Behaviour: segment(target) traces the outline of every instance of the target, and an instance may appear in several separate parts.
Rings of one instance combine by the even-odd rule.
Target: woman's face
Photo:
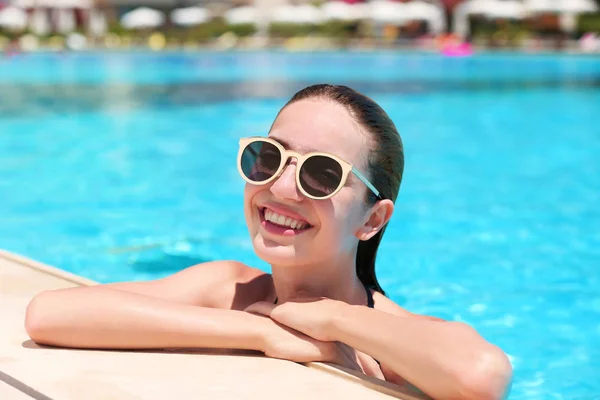
[[[298,189],[295,177],[297,160],[292,159],[278,178],[265,186],[246,184],[244,197],[246,221],[257,255],[270,264],[283,265],[296,265],[311,264],[338,259],[343,255],[352,253],[358,242],[357,235],[366,222],[368,208],[364,201],[367,188],[354,174],[350,174],[344,187],[334,196],[325,200],[316,200],[305,197]],[[369,146],[366,135],[343,107],[333,102],[319,99],[308,99],[296,102],[283,109],[273,124],[269,137],[278,141],[286,148],[302,154],[312,151],[326,152],[335,155],[352,164],[360,171],[367,175],[366,169]],[[280,216],[292,218],[291,227],[283,228],[277,226],[277,222],[290,225],[290,220],[284,222]]]

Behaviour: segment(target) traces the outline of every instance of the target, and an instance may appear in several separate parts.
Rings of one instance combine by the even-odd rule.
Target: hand
[[[337,364],[353,370],[363,372],[355,351],[341,342],[326,342],[315,339],[295,330],[280,324],[267,317],[265,319],[266,324],[262,334],[261,349],[268,357],[290,360],[296,362],[329,362]]]
[[[302,299],[291,301],[278,305],[266,302],[258,302],[247,307],[245,311],[270,317],[270,318],[279,323],[320,341],[335,341],[330,328],[334,317],[341,311],[342,307],[347,306],[347,304],[342,302],[326,298],[314,298],[312,299]]]
[[[271,303],[261,302],[250,305],[245,311],[270,317],[278,327],[295,336],[293,340],[289,337],[281,335],[281,332],[273,332],[277,335],[267,338],[264,351],[267,356],[287,359],[300,362],[315,361],[330,362],[381,379],[385,379],[380,367],[374,359],[365,353],[358,352],[343,343],[334,340],[329,331],[330,322],[333,317],[346,303],[340,302],[325,298],[287,302],[277,306]],[[297,359],[299,356],[304,359]],[[318,349],[318,354],[314,352]]]

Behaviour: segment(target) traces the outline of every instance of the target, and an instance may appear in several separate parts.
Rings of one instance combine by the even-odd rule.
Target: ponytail
[[[378,281],[375,272],[375,264],[377,252],[385,229],[385,227],[369,240],[359,242],[356,260],[356,272],[359,279],[365,287],[375,290],[385,295],[385,293]]]

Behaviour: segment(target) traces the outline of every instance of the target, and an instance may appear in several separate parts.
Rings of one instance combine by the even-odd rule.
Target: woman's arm
[[[375,358],[384,366],[405,379],[431,397],[438,399],[463,399],[492,400],[501,399],[507,396],[512,374],[512,367],[506,355],[498,348],[487,342],[466,324],[432,320],[420,317],[402,317],[378,310],[339,303],[329,326],[327,335],[330,340],[338,340]]]
[[[247,310],[267,316],[282,324],[321,341],[339,341],[379,361],[387,378],[400,377],[434,399],[455,400],[492,400],[501,399],[507,395],[512,373],[512,368],[505,354],[497,347],[487,342],[473,329],[462,323],[448,322],[414,315],[405,311],[392,313],[362,306],[355,306],[336,300],[323,298],[289,301],[277,306],[262,301],[249,306]]]
[[[196,265],[163,279],[141,282],[127,282],[42,292],[31,301],[27,309],[25,323],[27,332],[33,340],[40,343],[66,347],[123,348],[207,347],[220,348],[258,349],[255,316],[231,309],[236,308],[236,303],[254,300],[264,296],[265,274],[242,264],[230,261],[220,261]]]
[[[65,347],[119,349],[181,348],[221,348],[258,350],[262,347],[259,342],[263,322],[258,317],[242,311],[206,308],[99,286],[44,292],[34,298],[27,308],[26,319],[26,331],[36,343]]]
[[[195,266],[163,279],[145,282],[129,282],[42,292],[31,301],[27,309],[25,324],[27,332],[36,343],[63,347],[109,349],[200,348],[258,350],[269,356],[300,362],[317,361],[334,362],[352,368],[358,368],[357,364],[347,357],[345,349],[333,343],[316,340],[267,318],[242,311],[248,304],[269,296],[270,278],[262,272],[234,262],[214,262]]]

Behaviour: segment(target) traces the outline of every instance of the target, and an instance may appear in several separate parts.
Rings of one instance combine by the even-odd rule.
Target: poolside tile
[[[6,383],[0,381],[0,399],[5,400],[31,400],[31,397],[21,391]]]

